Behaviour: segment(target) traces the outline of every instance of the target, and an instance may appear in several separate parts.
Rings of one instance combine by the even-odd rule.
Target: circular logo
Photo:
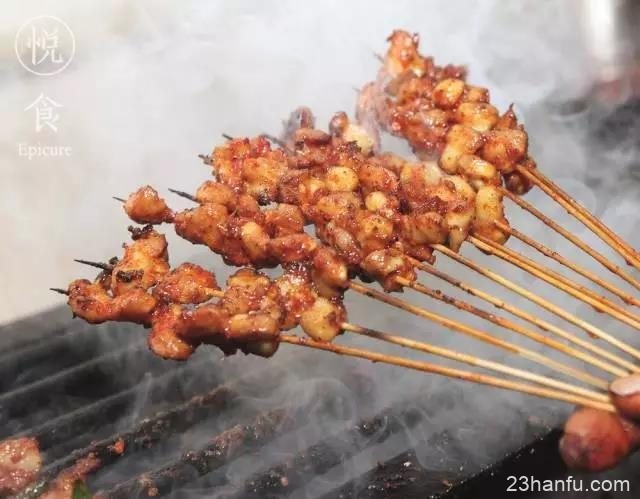
[[[28,71],[39,76],[49,76],[59,73],[69,65],[75,53],[75,39],[73,33],[67,24],[59,18],[52,16],[45,15],[32,18],[23,24],[16,33],[14,48],[19,62]]]

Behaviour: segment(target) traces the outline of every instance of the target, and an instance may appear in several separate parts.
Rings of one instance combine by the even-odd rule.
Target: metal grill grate
[[[493,466],[491,481],[485,472],[468,465],[467,456],[445,432],[429,436],[419,446],[437,447],[446,457],[446,468],[430,469],[420,464],[412,447],[416,444],[415,433],[429,435],[429,414],[406,405],[367,414],[367,381],[354,376],[350,393],[333,393],[328,389],[323,397],[302,397],[298,403],[277,404],[276,392],[288,369],[302,370],[305,356],[284,367],[268,361],[250,374],[240,372],[233,364],[202,355],[182,364],[163,361],[148,353],[140,329],[119,325],[103,325],[96,328],[69,319],[65,311],[54,311],[2,328],[0,419],[1,436],[28,435],[38,438],[45,463],[39,479],[17,497],[36,498],[60,472],[90,453],[99,458],[102,466],[88,478],[88,488],[106,498],[127,498],[156,496],[249,498],[266,497],[476,497],[478,487],[486,488],[508,464]],[[558,462],[543,459],[535,465],[539,473],[562,470]],[[551,456],[557,435],[552,434],[534,444]],[[362,408],[357,425],[343,411],[346,402]],[[514,461],[530,469],[529,452],[521,452]],[[529,433],[546,434],[545,428],[531,427]],[[434,410],[445,401],[433,399]]]

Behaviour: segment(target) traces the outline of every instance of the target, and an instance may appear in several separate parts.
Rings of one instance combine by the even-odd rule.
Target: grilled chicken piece
[[[277,193],[280,179],[287,171],[287,161],[285,153],[280,150],[272,150],[269,141],[264,137],[259,137],[255,139],[234,139],[227,142],[224,146],[216,147],[212,154],[212,165],[220,182],[225,184],[238,193],[246,193],[256,198],[260,204],[267,204],[274,201]]]
[[[387,52],[382,70],[385,76],[394,77],[398,76],[408,71],[417,76],[421,76],[427,73],[432,67],[432,61],[428,58],[423,57],[418,53],[419,37],[416,33],[412,34],[402,30],[395,30],[388,38],[389,44],[389,48]]]
[[[196,201],[202,204],[212,203],[224,206],[231,211],[237,202],[238,195],[227,185],[216,181],[206,180],[197,190],[195,196]]]
[[[485,186],[478,191],[475,202],[476,203],[475,218],[473,221],[472,233],[502,244],[508,239],[508,235],[500,230],[493,222],[497,221],[508,226],[508,222],[504,216],[504,209],[502,201],[503,195],[501,191],[495,186]]]
[[[0,494],[7,495],[16,493],[34,481],[38,475],[42,464],[42,461],[37,440],[33,438],[25,437],[8,439],[0,442]]]
[[[153,311],[151,318],[151,330],[148,337],[148,344],[150,349],[157,355],[165,359],[178,360],[186,360],[194,353],[197,345],[185,339],[183,333],[185,326],[183,319],[183,308],[177,304],[162,304]]]
[[[160,198],[157,191],[148,185],[140,188],[130,195],[123,206],[125,211],[130,218],[134,221],[141,224],[160,224],[166,222],[168,223],[173,221],[174,213],[166,204],[164,199]]]
[[[389,132],[407,140],[418,157],[427,160],[438,158],[442,168],[449,174],[462,174],[476,189],[487,183],[497,185],[494,173],[499,172],[507,188],[520,195],[532,187],[521,175],[513,174],[514,167],[523,162],[534,165],[528,158],[528,139],[523,127],[519,126],[512,106],[501,116],[496,107],[491,104],[488,89],[467,84],[465,68],[449,65],[442,67],[435,65],[432,58],[423,56],[418,51],[419,39],[417,35],[395,30],[389,38],[389,48],[376,81],[366,84],[360,92],[357,107],[357,116],[367,116]]]
[[[346,264],[331,247],[321,246],[314,256],[312,263],[311,277],[319,294],[327,298],[334,298],[340,296],[343,291],[348,287],[349,272]]]
[[[197,265],[189,263],[184,263],[179,266],[165,275],[163,279],[157,284],[153,290],[153,296],[161,301],[181,304],[190,303],[194,304],[204,302],[210,299],[213,295],[213,291],[219,290],[216,279],[214,274]]]
[[[264,214],[265,218],[265,229],[269,236],[274,238],[296,234],[301,234],[304,230],[305,220],[302,212],[298,206],[290,204],[279,203],[273,209],[265,210]]]
[[[227,209],[223,204],[207,203],[195,208],[177,213],[175,217],[174,226],[176,233],[183,238],[195,244],[201,244],[205,245],[215,252],[223,256],[224,260],[229,264],[239,266],[248,264],[251,260],[242,245],[239,232],[242,219],[235,218],[231,220]],[[235,227],[238,233],[236,238],[228,232],[232,228],[231,221],[235,222]]]
[[[221,300],[221,304],[230,315],[240,314],[258,310],[262,301],[266,296],[273,297],[276,292],[272,287],[272,282],[266,275],[249,268],[243,268],[234,273],[227,281],[227,288],[224,296]]]
[[[319,341],[332,341],[336,336],[342,332],[342,325],[346,316],[346,312],[343,305],[340,303],[333,302],[323,297],[317,297],[312,306],[303,313],[300,318],[300,324],[304,331],[312,338]]]
[[[370,119],[361,124],[351,121],[345,112],[339,112],[334,115],[329,124],[329,129],[332,135],[347,143],[355,143],[363,154],[368,155],[378,150],[380,140],[377,128]]]
[[[363,270],[376,280],[378,280],[386,291],[402,291],[403,286],[397,283],[396,277],[400,277],[413,283],[417,278],[414,267],[405,254],[395,249],[391,248],[372,252],[363,260],[362,264]]]
[[[295,262],[308,261],[312,258],[315,251],[318,246],[317,240],[303,232],[302,234],[293,234],[272,239],[269,243],[269,247],[270,253],[276,261],[282,264],[286,264]]]
[[[308,269],[304,266],[298,265],[289,269],[281,276],[274,281],[278,291],[283,312],[282,323],[282,330],[288,330],[298,325],[302,314],[314,303],[317,297],[317,293],[313,288]]]
[[[73,313],[90,323],[96,324],[108,321],[121,321],[142,324],[148,324],[151,311],[157,306],[157,300],[145,290],[140,288],[134,288],[113,298],[99,280],[92,283],[85,279],[72,281],[68,289],[68,303]]]
[[[124,255],[116,264],[112,270],[111,289],[113,296],[118,296],[136,288],[145,290],[155,285],[169,270],[167,244],[165,236],[157,232],[149,225],[141,229],[131,228],[133,243],[124,245]]]
[[[74,491],[80,486],[84,486],[84,481],[88,475],[100,467],[101,463],[100,459],[92,453],[76,461],[71,467],[67,468],[60,472],[51,485],[43,494],[39,496],[42,499],[75,499]]]

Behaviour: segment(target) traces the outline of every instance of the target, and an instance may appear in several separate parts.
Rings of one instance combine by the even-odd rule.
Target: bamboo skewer
[[[545,331],[551,332],[597,355],[625,368],[625,370],[595,359],[591,363],[616,376],[626,376],[637,367],[634,364],[588,341],[581,338],[527,312],[466,283],[443,272],[430,265],[424,264],[416,260],[412,262],[416,267],[470,294],[486,301],[496,307],[502,309],[532,324]]]
[[[545,177],[539,177],[540,173],[533,174],[530,169],[520,166],[516,166],[516,170],[537,186],[555,201],[562,206],[573,216],[578,220],[623,257],[627,263],[640,270],[640,259],[635,251],[629,246],[618,236],[614,234],[609,230],[603,228],[602,223],[589,213],[574,200],[565,193],[564,196],[560,194],[561,189]]]
[[[342,323],[343,330],[436,355],[521,378],[548,387],[562,390],[556,398],[560,400],[570,400],[566,397],[584,398],[600,404],[602,408],[613,409],[607,395],[503,364],[478,358],[474,356],[429,344],[347,323]],[[365,295],[395,306],[467,335],[521,356],[530,360],[604,390],[608,388],[607,381],[580,370],[555,361],[543,355],[492,336],[485,332],[420,308],[352,282],[350,288]],[[465,302],[448,296],[419,284],[403,280],[398,281],[402,285],[454,305],[461,309],[475,314],[496,324],[522,334],[534,340],[586,361],[593,360],[597,366],[601,364],[614,369],[616,374],[622,371],[588,355],[525,328],[505,319],[477,308]],[[348,355],[353,355],[421,370],[417,365],[434,367],[429,372],[444,373],[448,368],[409,360],[377,353],[325,344],[282,334],[281,341],[306,345]],[[540,387],[487,376],[490,385],[507,387],[504,383],[513,383],[539,391]],[[208,288],[209,296],[221,298],[224,292]],[[449,371],[476,377],[484,375],[454,369]],[[549,394],[557,390],[542,389]],[[187,193],[171,191],[181,195]]]
[[[475,366],[491,370],[537,383],[541,385],[562,390],[603,402],[608,402],[611,398],[606,394],[583,388],[523,370],[511,367],[501,363],[479,358],[475,356],[459,352],[427,343],[413,340],[400,336],[348,323],[342,323],[341,326],[344,330],[389,343],[453,360]]]
[[[204,288],[204,291],[208,293],[211,297],[212,298],[222,298],[224,297],[224,293],[222,290],[218,290],[211,288]]]
[[[626,272],[620,267],[592,248],[587,244],[538,210],[532,205],[520,197],[505,189],[501,189],[502,193],[523,209],[527,211],[540,220],[546,225],[585,252],[613,273],[617,275],[640,291],[640,282]]]
[[[349,288],[360,294],[370,297],[429,320],[453,330],[507,351],[569,376],[599,388],[607,389],[608,382],[579,369],[574,368],[560,362],[555,361],[539,353],[498,338],[478,329],[434,313],[422,308],[355,282],[350,282]]]
[[[538,342],[549,346],[557,350],[600,368],[607,372],[619,376],[624,376],[629,374],[629,372],[610,365],[590,355],[584,353],[529,330],[503,318],[497,317],[492,314],[476,309],[480,312],[475,314],[492,321],[498,325],[514,330]],[[424,293],[448,303],[455,301],[462,304],[463,309],[472,313],[468,308],[475,308],[468,304],[447,296],[434,290],[430,290],[422,285],[414,285],[408,281],[404,282],[399,280],[400,284]],[[216,297],[220,298],[224,296],[223,291],[212,290],[208,290],[212,297]],[[578,339],[578,343],[583,343],[589,346],[593,344]],[[599,354],[601,349],[595,346],[595,349]],[[603,386],[601,382],[598,382],[598,386]],[[628,365],[633,368],[633,364]],[[603,350],[602,352],[609,353]]]
[[[540,387],[526,383],[502,379],[494,376],[439,365],[420,361],[416,361],[356,348],[343,346],[333,343],[320,342],[309,339],[291,335],[282,335],[279,340],[282,342],[330,352],[341,355],[350,356],[407,368],[423,372],[437,374],[453,378],[510,390],[578,405],[613,412],[617,412],[612,404],[596,401],[590,398],[574,395],[566,392]]]
[[[502,373],[537,383],[541,385],[562,390],[597,401],[607,403],[610,399],[608,395],[540,375],[527,371],[511,367],[501,363],[487,360],[471,355],[430,344],[356,325],[344,321],[340,327],[346,331],[358,334],[382,341],[449,359]],[[204,288],[213,297],[221,298],[225,295],[223,291],[210,288]],[[63,294],[68,294],[65,290],[57,288],[49,288]]]
[[[481,310],[467,303],[429,289],[422,285],[410,282],[403,279],[398,279],[399,284],[425,294],[454,305],[464,310],[491,321],[501,326],[515,331],[538,342],[556,349],[564,353],[596,366],[601,367],[603,363],[591,356],[562,344],[544,336],[524,328],[512,322]],[[459,331],[514,353],[518,353],[528,359],[542,364],[552,369],[574,377],[599,388],[607,389],[608,385],[607,381],[589,374],[583,371],[571,368],[547,358],[537,353],[491,336],[480,331],[469,332]],[[472,328],[429,312],[425,310],[418,315],[424,316],[426,312],[431,319],[438,317],[437,322],[443,324],[439,320],[447,321],[443,325],[454,328],[459,327],[471,330]],[[380,295],[390,298],[369,288],[352,282],[350,288],[362,293],[362,288],[373,294],[365,293],[371,298],[381,300]],[[394,298],[385,302],[407,310],[409,303]],[[215,290],[209,290],[212,296],[222,297],[225,293]],[[625,376],[628,372],[616,370],[613,374]],[[411,309],[407,311],[416,314]],[[611,369],[603,369],[609,372]]]
[[[544,255],[556,261],[562,265],[572,270],[619,297],[626,303],[630,305],[640,306],[640,300],[639,300],[588,270],[575,264],[555,251],[547,247],[514,228],[498,221],[494,221],[494,225],[503,232],[515,237]]]
[[[538,169],[528,171],[547,186],[554,191],[554,193],[566,201],[570,206],[595,225],[606,234],[622,248],[632,256],[636,262],[640,262],[640,252],[634,248],[582,205],[558,185],[545,175]]]
[[[445,246],[441,245],[433,245],[435,249],[473,270],[496,282],[539,305],[558,316],[583,329],[593,336],[601,339],[613,345],[637,359],[640,359],[640,351],[589,323],[579,318],[539,296],[534,294],[499,275],[454,252]],[[633,372],[640,372],[640,367],[634,365]]]
[[[631,312],[625,310],[601,296],[571,280],[543,266],[519,253],[495,243],[483,237],[476,236],[467,238],[471,243],[480,249],[498,257],[516,266],[541,279],[555,287],[590,305],[598,311],[605,313],[630,326],[640,330],[640,318]]]
[[[399,284],[436,299],[455,306],[460,309],[481,317],[501,327],[505,328],[522,335],[536,342],[547,346],[568,355],[595,366],[599,367],[612,374],[618,375],[625,375],[630,373],[623,370],[618,369],[605,363],[594,357],[546,336],[526,328],[512,321],[477,308],[468,303],[449,296],[440,291],[429,288],[422,284],[413,282],[403,279],[397,279]]]

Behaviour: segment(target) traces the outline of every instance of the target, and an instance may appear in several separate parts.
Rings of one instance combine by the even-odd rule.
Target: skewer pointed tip
[[[177,195],[190,200],[194,202],[198,202],[196,197],[184,191],[176,190],[177,189],[168,188],[169,191]]]
[[[74,261],[79,263],[98,268],[104,270],[110,271],[113,269],[113,265],[109,264],[110,263],[97,262],[81,259],[74,259]]]
[[[56,292],[60,294],[67,295],[69,294],[67,290],[60,288],[51,287],[50,290]]]
[[[119,197],[113,196],[112,197],[113,199],[118,201],[122,203],[124,203],[127,201],[124,199]]]
[[[230,135],[225,133],[221,133],[222,137],[228,140],[232,140],[235,138]]]
[[[271,142],[283,148],[287,148],[287,147],[286,143],[282,140],[270,134],[263,133],[262,136],[269,140]]]

